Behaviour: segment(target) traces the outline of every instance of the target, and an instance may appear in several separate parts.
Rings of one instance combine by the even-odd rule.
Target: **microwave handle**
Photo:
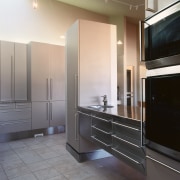
[[[140,47],[140,61],[145,61],[145,49],[144,34],[144,26],[145,22],[143,21],[139,21],[139,35],[140,39],[139,37],[140,43],[139,41]]]

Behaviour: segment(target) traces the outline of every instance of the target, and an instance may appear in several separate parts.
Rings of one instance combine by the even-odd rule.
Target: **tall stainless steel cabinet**
[[[64,47],[60,46],[42,43],[35,42],[31,42],[29,48],[31,63],[31,89],[32,111],[32,129],[37,129],[46,128],[52,126],[65,125],[65,73],[64,75],[65,70],[65,66]]]
[[[85,152],[90,150],[87,144],[83,140],[79,134],[78,129],[78,121],[77,106],[85,106],[102,103],[102,96],[106,94],[108,98],[108,103],[113,105],[117,105],[117,71],[116,30],[116,26],[107,24],[83,20],[78,20],[71,26],[67,32],[66,37],[66,73],[67,77],[66,82],[66,95],[67,101],[66,110],[66,120],[67,144],[71,146],[75,151],[80,152]]]
[[[28,97],[27,96],[27,45],[25,44],[10,42],[5,41],[1,41],[0,44],[0,101],[26,101]]]

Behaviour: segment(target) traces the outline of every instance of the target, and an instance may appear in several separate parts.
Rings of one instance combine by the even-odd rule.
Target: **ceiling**
[[[145,12],[145,0],[56,0],[63,3],[71,5],[85,9],[93,12],[108,16],[115,16],[122,15],[139,20],[140,20],[144,19],[145,15],[144,16]]]

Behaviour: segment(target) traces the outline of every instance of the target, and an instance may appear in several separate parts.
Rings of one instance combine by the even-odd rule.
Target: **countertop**
[[[118,105],[116,106],[115,106],[111,108],[105,108],[107,109],[100,107],[102,108],[91,108],[90,106],[82,107],[79,108],[83,108],[91,110],[100,112],[113,115],[126,118],[138,121],[142,120],[141,119],[141,108],[137,106],[130,106]]]

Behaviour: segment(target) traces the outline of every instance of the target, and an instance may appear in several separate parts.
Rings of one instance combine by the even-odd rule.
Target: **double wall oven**
[[[144,22],[141,22],[141,28],[145,27],[144,28],[144,54],[141,50],[143,60],[145,60],[146,68],[148,69],[147,73],[147,77],[145,80],[146,94],[145,98],[146,102],[145,129],[146,146],[150,148],[166,155],[180,162],[180,1],[175,2],[166,8],[158,12],[151,17],[147,18]],[[143,44],[143,41],[140,42]]]

